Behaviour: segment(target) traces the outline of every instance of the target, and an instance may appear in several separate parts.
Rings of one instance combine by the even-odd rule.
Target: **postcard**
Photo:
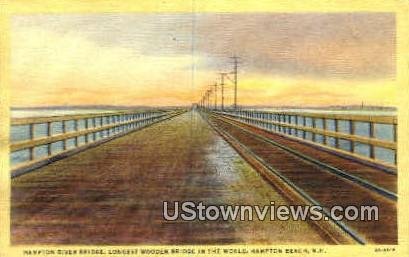
[[[408,27],[408,1],[263,1],[233,0],[69,1],[16,1],[2,1],[0,45],[1,213],[0,256],[294,256],[408,256],[408,128]]]

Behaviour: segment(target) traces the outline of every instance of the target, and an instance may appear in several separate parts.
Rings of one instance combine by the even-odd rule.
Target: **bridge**
[[[18,118],[12,119],[10,155],[12,184],[11,205],[11,239],[14,244],[200,244],[262,243],[289,244],[293,243],[314,244],[397,244],[397,181],[396,156],[397,120],[395,116],[292,111],[267,111],[244,109],[209,109],[194,107],[190,109],[164,109],[136,110],[46,117]],[[163,201],[190,201],[224,205],[245,204],[262,206],[274,202],[275,206],[286,205],[316,205],[324,207],[322,211],[325,220],[306,220],[202,221],[167,221],[162,217]],[[337,220],[330,215],[328,207],[336,205],[345,206],[375,205],[379,207],[379,221]]]

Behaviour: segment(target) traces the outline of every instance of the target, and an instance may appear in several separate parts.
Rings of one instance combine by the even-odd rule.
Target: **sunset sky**
[[[12,18],[11,41],[11,102],[12,106],[85,105],[188,105],[199,100],[205,89],[216,81],[218,72],[232,70],[231,55],[241,56],[239,72],[239,105],[267,105],[318,106],[351,104],[396,105],[395,58],[395,16],[390,13],[341,13],[337,14],[311,13],[288,14],[272,13],[204,13],[142,14],[32,15],[16,16]],[[230,81],[226,87],[227,101],[231,104],[232,85]]]

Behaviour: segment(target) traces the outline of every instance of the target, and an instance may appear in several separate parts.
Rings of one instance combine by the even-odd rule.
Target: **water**
[[[333,148],[338,148],[347,152],[353,152],[364,157],[382,161],[391,164],[396,164],[396,150],[378,146],[373,147],[373,157],[371,156],[371,146],[358,140],[352,141],[348,139],[342,138],[337,139],[330,136],[325,136],[319,133],[315,133],[315,135],[311,132],[300,129],[288,128],[265,123],[260,125],[258,122],[254,123],[268,130],[275,131],[301,138],[307,141],[312,141]],[[335,119],[325,119],[325,130],[330,131],[337,131],[343,134],[350,135],[352,125],[355,129],[354,134],[364,138],[372,138],[388,142],[396,142],[394,124],[378,123],[373,123],[373,135],[372,135],[369,122],[363,121],[337,120],[337,130]],[[337,114],[350,115],[359,115],[378,116],[382,115],[391,116],[396,116],[397,111],[393,110],[359,110],[361,109],[345,110],[315,109],[308,108],[304,109],[296,108],[258,108],[252,116],[259,118],[266,118],[266,116],[256,112],[259,111],[265,111],[295,113]],[[303,117],[300,114],[291,116],[287,115],[279,117],[268,117],[268,119],[294,125],[304,126],[309,128],[313,128],[313,118],[309,117]],[[315,122],[315,128],[324,129],[324,120],[320,118],[314,118]]]
[[[119,109],[60,109],[56,110],[48,109],[28,109],[24,110],[11,110],[11,118],[45,117],[93,113],[104,113],[117,112]],[[396,111],[390,110],[336,110],[289,108],[259,108],[255,110],[270,111],[297,112],[314,113],[348,114],[377,116],[380,115],[386,115],[391,116],[396,115]],[[34,124],[34,138],[42,138],[47,136],[48,134],[57,135],[62,133],[62,122],[58,121],[51,123],[50,131],[45,123]],[[381,140],[394,142],[394,129],[392,124],[386,124],[374,123],[374,137]],[[25,141],[30,139],[29,125],[17,125],[11,127],[11,132],[10,136],[11,142]],[[354,143],[356,153],[369,158],[369,145],[347,140],[339,140],[339,148],[349,151]],[[374,150],[375,159],[383,160],[389,163],[396,163],[396,153],[392,150],[380,147],[376,147]],[[361,122],[355,121],[355,134],[364,137],[370,137],[370,130],[368,122]],[[29,160],[29,153],[26,149],[15,152],[11,154],[12,165]],[[339,131],[350,135],[350,126],[348,121],[339,121],[338,126]],[[56,153],[62,151],[63,147],[63,142],[59,141],[51,144],[51,152]],[[45,156],[46,151],[44,146],[38,146],[34,151],[34,158]],[[327,130],[335,130],[335,121],[330,119],[325,121]],[[326,136],[327,146],[335,147],[335,138]],[[74,130],[74,121],[67,121],[65,125],[68,132]],[[80,119],[77,126],[80,131],[85,128],[85,119]],[[94,120],[96,128],[100,126],[108,122],[99,120]],[[324,120],[316,119],[316,125],[318,128],[323,127]],[[307,117],[305,121],[306,126],[312,127],[312,119]],[[104,132],[95,134],[95,140],[106,136]],[[317,134],[315,140],[319,143],[324,142],[324,138]],[[312,134],[306,131],[306,140],[312,140]],[[68,148],[74,146],[73,140],[66,142]],[[302,136],[298,131],[294,131],[293,135]],[[85,141],[85,135],[79,142]],[[92,140],[88,134],[87,137],[90,141]]]
[[[103,113],[116,112],[120,110],[94,109],[60,109],[56,110],[46,109],[27,109],[25,110],[12,110],[11,113],[11,117],[14,118],[18,118],[39,117],[48,117],[52,116],[71,115],[81,114],[94,113]]]
[[[27,109],[25,110],[11,110],[11,117],[14,118],[39,117],[43,117],[81,114],[94,113],[99,113],[116,112],[121,110],[115,109],[116,110],[110,109],[60,109],[56,110],[46,109]],[[398,111],[392,110],[362,110],[358,109],[350,110],[340,110],[301,108],[270,108],[248,108],[253,110],[270,111],[295,112],[315,113],[338,114],[368,115],[379,116],[385,115],[390,116],[396,116]]]
[[[338,114],[362,115],[379,116],[396,116],[398,111],[394,110],[363,110],[359,109],[343,110],[320,109],[303,108],[256,108],[251,110],[269,111],[290,112],[312,113]]]

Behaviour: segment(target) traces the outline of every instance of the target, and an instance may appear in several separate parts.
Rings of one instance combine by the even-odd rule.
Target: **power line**
[[[224,110],[225,106],[225,88],[229,89],[232,87],[228,86],[226,88],[225,80],[226,78],[232,82],[233,82],[234,90],[233,94],[234,94],[233,108],[237,110],[238,104],[238,100],[237,102],[238,96],[238,66],[240,57],[236,56],[232,56],[231,59],[233,59],[233,72],[222,72],[218,73],[220,76],[221,99],[221,109]],[[211,103],[211,94],[214,93],[213,98],[214,96],[214,108],[216,111],[218,107],[217,105],[218,97],[217,92],[218,88],[218,82],[214,83],[216,84],[208,85],[213,88],[206,90],[203,97],[201,101],[201,107],[203,108],[210,109]],[[233,73],[233,79],[228,75]],[[231,95],[229,91],[227,95]]]

